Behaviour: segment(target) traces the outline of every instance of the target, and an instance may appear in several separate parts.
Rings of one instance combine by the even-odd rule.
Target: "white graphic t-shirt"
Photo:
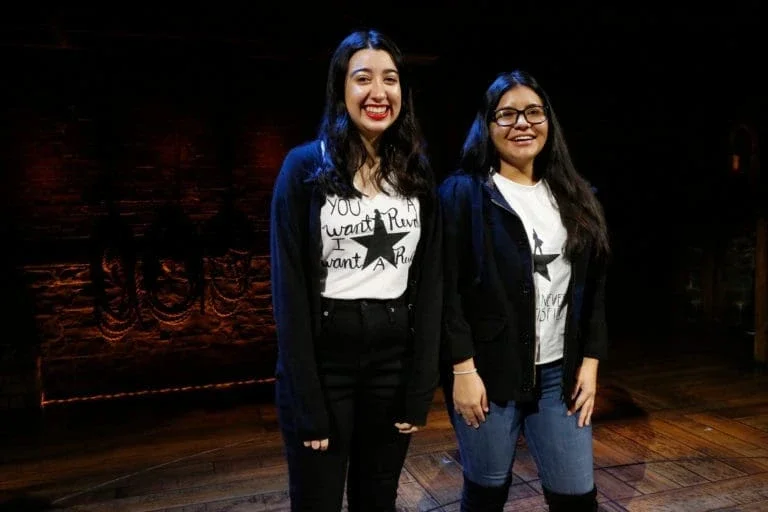
[[[543,364],[554,361],[563,357],[563,345],[567,308],[565,301],[572,267],[563,253],[567,236],[566,230],[562,223],[555,199],[545,181],[541,180],[532,186],[521,185],[494,172],[493,179],[501,194],[520,217],[528,236],[533,258],[533,275],[536,297],[536,364]]]
[[[419,199],[401,197],[390,191],[390,195],[381,192],[371,198],[341,199],[335,196],[328,196],[320,212],[322,247],[321,264],[327,272],[323,297],[339,299],[360,299],[364,298],[389,299],[400,297],[407,288],[408,274],[421,233]]]

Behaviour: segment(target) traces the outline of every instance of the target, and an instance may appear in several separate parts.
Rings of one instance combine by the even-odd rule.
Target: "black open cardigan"
[[[285,158],[274,187],[271,208],[270,238],[272,298],[278,345],[276,373],[278,406],[290,408],[299,437],[305,440],[329,438],[329,419],[324,396],[318,376],[314,347],[320,328],[321,283],[325,276],[321,261],[320,211],[325,199],[309,179],[322,161],[320,142],[316,140],[293,148]],[[414,260],[409,272],[407,299],[411,314],[412,370],[408,383],[401,421],[424,426],[434,392],[439,382],[439,355],[442,301],[442,230],[440,210],[435,191],[429,196],[419,197],[421,212],[421,234]]]

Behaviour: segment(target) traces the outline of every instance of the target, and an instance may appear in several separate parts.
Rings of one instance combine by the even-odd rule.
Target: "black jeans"
[[[342,507],[345,479],[347,486],[347,499],[350,512],[394,511],[399,478],[409,445],[410,435],[400,434],[393,424],[402,420],[406,379],[409,371],[409,314],[406,303],[400,299],[389,301],[367,300],[323,300],[323,331],[316,345],[316,358],[331,423],[331,431],[328,450],[324,452],[305,447],[291,427],[290,411],[281,408],[280,416],[288,463],[291,504],[291,511],[339,512]]]

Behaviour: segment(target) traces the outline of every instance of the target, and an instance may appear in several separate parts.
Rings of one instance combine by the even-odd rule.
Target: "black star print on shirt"
[[[372,235],[368,235],[357,237],[351,237],[351,239],[367,248],[366,257],[363,266],[364,269],[380,257],[384,259],[397,268],[393,246],[409,233],[387,233],[386,228],[381,218],[380,212],[376,208],[374,222],[374,231]]]
[[[559,256],[556,254],[551,254],[545,255],[534,255],[534,273],[538,273],[544,277],[548,281],[550,281],[550,277],[548,271],[548,267],[547,265]]]
[[[556,254],[543,254],[542,248],[543,242],[538,236],[534,229],[533,233],[533,237],[535,244],[533,259],[534,257],[534,273],[538,273],[544,277],[547,281],[551,281],[548,271],[548,264],[555,260],[560,255]],[[539,254],[536,254],[537,250]]]

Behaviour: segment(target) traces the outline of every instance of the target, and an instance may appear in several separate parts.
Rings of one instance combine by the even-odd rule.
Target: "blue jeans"
[[[456,433],[465,477],[476,484],[487,487],[501,487],[511,475],[518,438],[522,430],[532,456],[537,466],[542,486],[556,494],[577,495],[590,492],[594,486],[593,451],[591,426],[578,427],[578,413],[567,417],[567,407],[561,398],[562,390],[562,364],[558,362],[540,366],[537,370],[537,379],[542,389],[542,397],[535,403],[518,403],[511,401],[501,405],[490,403],[486,421],[476,429],[466,424],[456,412],[452,410],[452,422]]]

